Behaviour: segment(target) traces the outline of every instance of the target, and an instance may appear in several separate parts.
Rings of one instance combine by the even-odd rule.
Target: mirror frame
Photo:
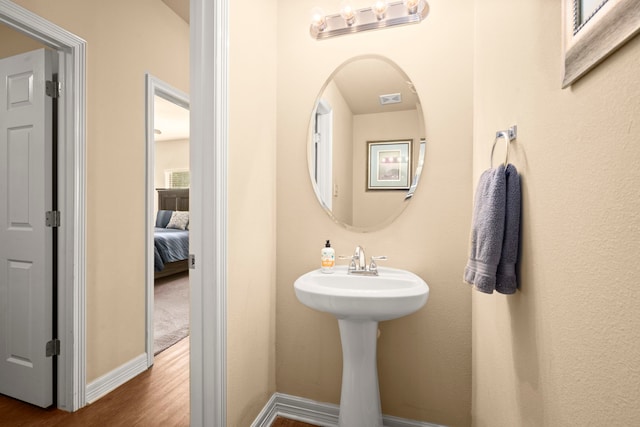
[[[580,19],[580,0],[564,0],[563,4],[564,46],[563,52],[564,58],[564,73],[562,88],[566,88],[575,82],[629,40],[640,31],[640,3],[636,0],[603,0],[591,15],[581,24]]]
[[[319,204],[331,219],[335,223],[349,231],[364,233],[372,232],[381,230],[388,226],[400,216],[407,206],[409,201],[413,198],[416,189],[420,179],[424,163],[426,148],[426,127],[424,117],[424,111],[420,109],[422,128],[421,130],[425,135],[413,141],[413,146],[419,146],[419,152],[415,156],[415,167],[412,168],[410,184],[405,196],[396,209],[383,221],[374,225],[368,226],[360,226],[349,224],[336,217],[326,204],[321,197],[320,191],[313,175],[313,172],[310,166],[313,162],[313,139],[314,119],[315,113],[326,89],[337,73],[349,64],[362,59],[378,59],[388,64],[397,70],[401,75],[406,76],[408,82],[412,82],[408,75],[397,63],[383,55],[373,54],[366,54],[354,56],[340,63],[327,78],[314,99],[308,126],[306,143],[307,147],[307,167],[314,194]]]

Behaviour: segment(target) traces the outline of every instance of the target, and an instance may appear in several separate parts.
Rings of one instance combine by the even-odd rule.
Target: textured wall
[[[561,1],[476,1],[474,87],[474,183],[487,166],[495,131],[516,123],[519,128],[518,140],[512,144],[510,159],[521,172],[523,196],[520,291],[512,296],[473,294],[473,422],[477,427],[637,425],[640,415],[640,289],[637,285],[640,267],[636,257],[640,251],[640,97],[640,37],[632,41],[567,90],[560,89],[562,70]]]
[[[319,267],[320,250],[325,239],[331,239],[337,254],[351,254],[357,244],[364,245],[368,255],[388,255],[390,266],[412,270],[426,280],[432,291],[425,308],[410,316],[380,324],[382,334],[378,343],[380,385],[383,413],[455,426],[469,426],[471,399],[471,292],[461,281],[467,250],[471,208],[472,130],[472,34],[473,6],[471,1],[433,3],[429,17],[421,24],[358,34],[321,41],[312,40],[308,33],[310,3],[291,0],[278,1],[278,36],[277,253],[276,378],[278,391],[325,402],[339,403],[341,372],[341,350],[337,321],[332,316],[310,310],[297,301],[293,289],[293,281],[303,273]],[[316,200],[307,169],[307,132],[314,101],[328,76],[348,58],[366,54],[381,54],[397,63],[413,81],[423,104],[428,143],[424,176],[414,198],[400,218],[380,231],[362,234],[348,231],[333,223]],[[315,2],[328,12],[337,11],[339,2],[324,0]],[[359,1],[355,7],[369,6],[369,2]]]
[[[276,198],[275,192],[276,152],[276,0],[252,0],[241,7],[230,1],[229,90],[229,141],[228,182],[229,200],[228,251],[227,406],[227,427],[246,427],[253,421],[275,390],[275,243],[276,239],[275,220]]]

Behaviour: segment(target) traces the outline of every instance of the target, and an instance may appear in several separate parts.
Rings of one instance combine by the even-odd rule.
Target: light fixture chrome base
[[[339,13],[326,16],[322,30],[317,26],[312,24],[310,27],[310,37],[320,40],[343,35],[395,26],[420,23],[425,19],[429,11],[429,7],[426,0],[419,0],[416,13],[409,13],[406,6],[400,1],[389,3],[384,19],[379,19],[373,11],[371,7],[360,9],[355,12],[355,24],[348,25],[345,20]]]

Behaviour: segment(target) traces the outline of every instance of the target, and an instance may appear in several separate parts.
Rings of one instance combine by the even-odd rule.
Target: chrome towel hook
[[[492,148],[491,152],[490,163],[490,167],[493,167],[493,156],[496,144],[500,138],[503,138],[505,142],[505,146],[506,150],[505,155],[504,166],[506,167],[508,163],[509,148],[510,142],[517,138],[517,125],[513,125],[506,130],[497,131]]]

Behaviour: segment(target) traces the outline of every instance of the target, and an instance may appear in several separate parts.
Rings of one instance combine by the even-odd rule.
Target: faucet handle
[[[339,255],[338,258],[338,259],[343,260],[350,260],[348,271],[352,271],[356,270],[356,262],[355,264],[356,257],[355,255],[347,256],[343,255]]]
[[[377,265],[376,261],[380,261],[387,260],[387,256],[371,256],[371,260],[369,268],[370,271],[376,271],[377,269]]]

